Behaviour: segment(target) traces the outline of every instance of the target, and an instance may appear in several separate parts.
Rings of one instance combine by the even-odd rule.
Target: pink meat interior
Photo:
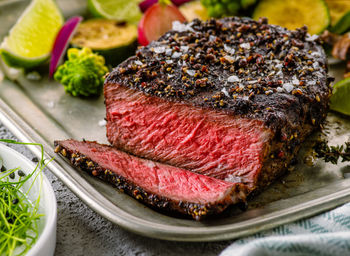
[[[262,164],[265,142],[270,138],[270,132],[263,126],[262,121],[240,118],[217,111],[193,107],[182,103],[175,103],[157,97],[147,96],[143,93],[118,85],[106,85],[105,92],[107,115],[107,136],[111,144],[139,156],[166,163],[220,179],[235,182],[253,182],[261,168]]]
[[[153,194],[157,194],[175,200],[179,200],[197,203],[214,203],[226,197],[231,192],[233,184],[229,182],[224,181],[203,175],[198,174],[182,169],[135,157],[110,147],[96,143],[84,142],[80,142],[72,140],[66,140],[59,143],[64,147],[85,155],[102,167],[111,171],[123,177]]]

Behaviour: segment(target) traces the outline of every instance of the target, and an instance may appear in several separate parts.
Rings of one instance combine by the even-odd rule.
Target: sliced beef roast
[[[95,142],[68,140],[62,141],[55,141],[56,152],[68,158],[73,165],[116,186],[116,187],[144,203],[157,208],[170,211],[176,211],[180,213],[189,215],[196,219],[199,219],[209,214],[218,213],[222,212],[226,207],[232,204],[245,201],[247,190],[246,186],[240,184],[228,182],[167,165],[135,157],[107,145],[102,145]]]
[[[317,36],[310,36],[305,28],[290,31],[278,26],[268,25],[266,19],[256,21],[246,18],[235,18],[231,17],[218,20],[212,19],[204,22],[196,20],[188,24],[174,23],[173,29],[146,47],[140,48],[134,56],[122,63],[107,76],[104,89],[107,123],[107,137],[111,144],[117,148],[136,155],[230,182],[241,182],[249,186],[251,191],[269,184],[276,176],[280,175],[297,153],[301,143],[313,130],[319,127],[326,115],[330,93],[329,82],[327,76],[326,57]]]

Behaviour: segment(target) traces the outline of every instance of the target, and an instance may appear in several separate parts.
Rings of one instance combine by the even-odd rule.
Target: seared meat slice
[[[228,182],[167,165],[131,156],[112,147],[94,142],[70,140],[55,141],[56,152],[68,158],[72,165],[81,169],[110,183],[126,193],[149,206],[168,211],[175,211],[185,215],[189,215],[198,220],[207,215],[220,213],[230,205],[240,202],[245,202],[247,191],[246,185]]]

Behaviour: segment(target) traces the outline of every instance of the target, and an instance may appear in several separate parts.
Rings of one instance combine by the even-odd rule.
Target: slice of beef
[[[188,24],[174,23],[173,29],[147,47],[140,48],[134,56],[125,61],[110,73],[105,82],[104,89],[107,124],[107,137],[112,145],[135,155],[151,159],[231,182],[242,182],[250,186],[251,190],[265,186],[282,173],[297,153],[301,143],[314,129],[318,128],[326,116],[330,94],[329,80],[327,76],[326,57],[317,36],[309,36],[306,27],[292,31],[278,26],[268,25],[266,19],[256,21],[246,18],[229,18],[203,22],[196,20]]]
[[[121,190],[140,201],[150,206],[169,211],[176,211],[182,214],[189,215],[198,220],[209,214],[216,214],[221,212],[230,205],[240,202],[244,202],[247,194],[247,189],[245,185],[228,182],[167,165],[135,157],[120,151],[110,146],[87,141],[65,140],[63,141],[55,141],[55,152],[59,153],[68,159],[72,165],[79,168],[112,184]]]

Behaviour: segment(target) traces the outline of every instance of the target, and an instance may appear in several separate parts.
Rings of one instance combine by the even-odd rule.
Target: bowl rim
[[[28,256],[32,256],[39,255],[41,250],[47,245],[47,239],[51,237],[51,234],[55,236],[54,240],[55,244],[54,243],[53,249],[55,248],[56,242],[57,213],[57,203],[54,191],[48,179],[44,173],[42,173],[43,182],[42,193],[45,195],[43,203],[43,207],[45,215],[45,222],[43,230],[40,233],[38,239],[34,245],[30,248],[26,254]],[[34,170],[35,166],[33,162],[29,160],[26,156],[4,144],[0,143],[0,152],[3,151],[8,154],[12,155],[18,159],[18,163],[19,167],[24,162],[25,170],[27,166]],[[50,202],[50,207],[46,207],[46,202]],[[7,157],[5,153],[4,156],[0,156],[4,159]],[[54,232],[54,234],[51,233]]]

